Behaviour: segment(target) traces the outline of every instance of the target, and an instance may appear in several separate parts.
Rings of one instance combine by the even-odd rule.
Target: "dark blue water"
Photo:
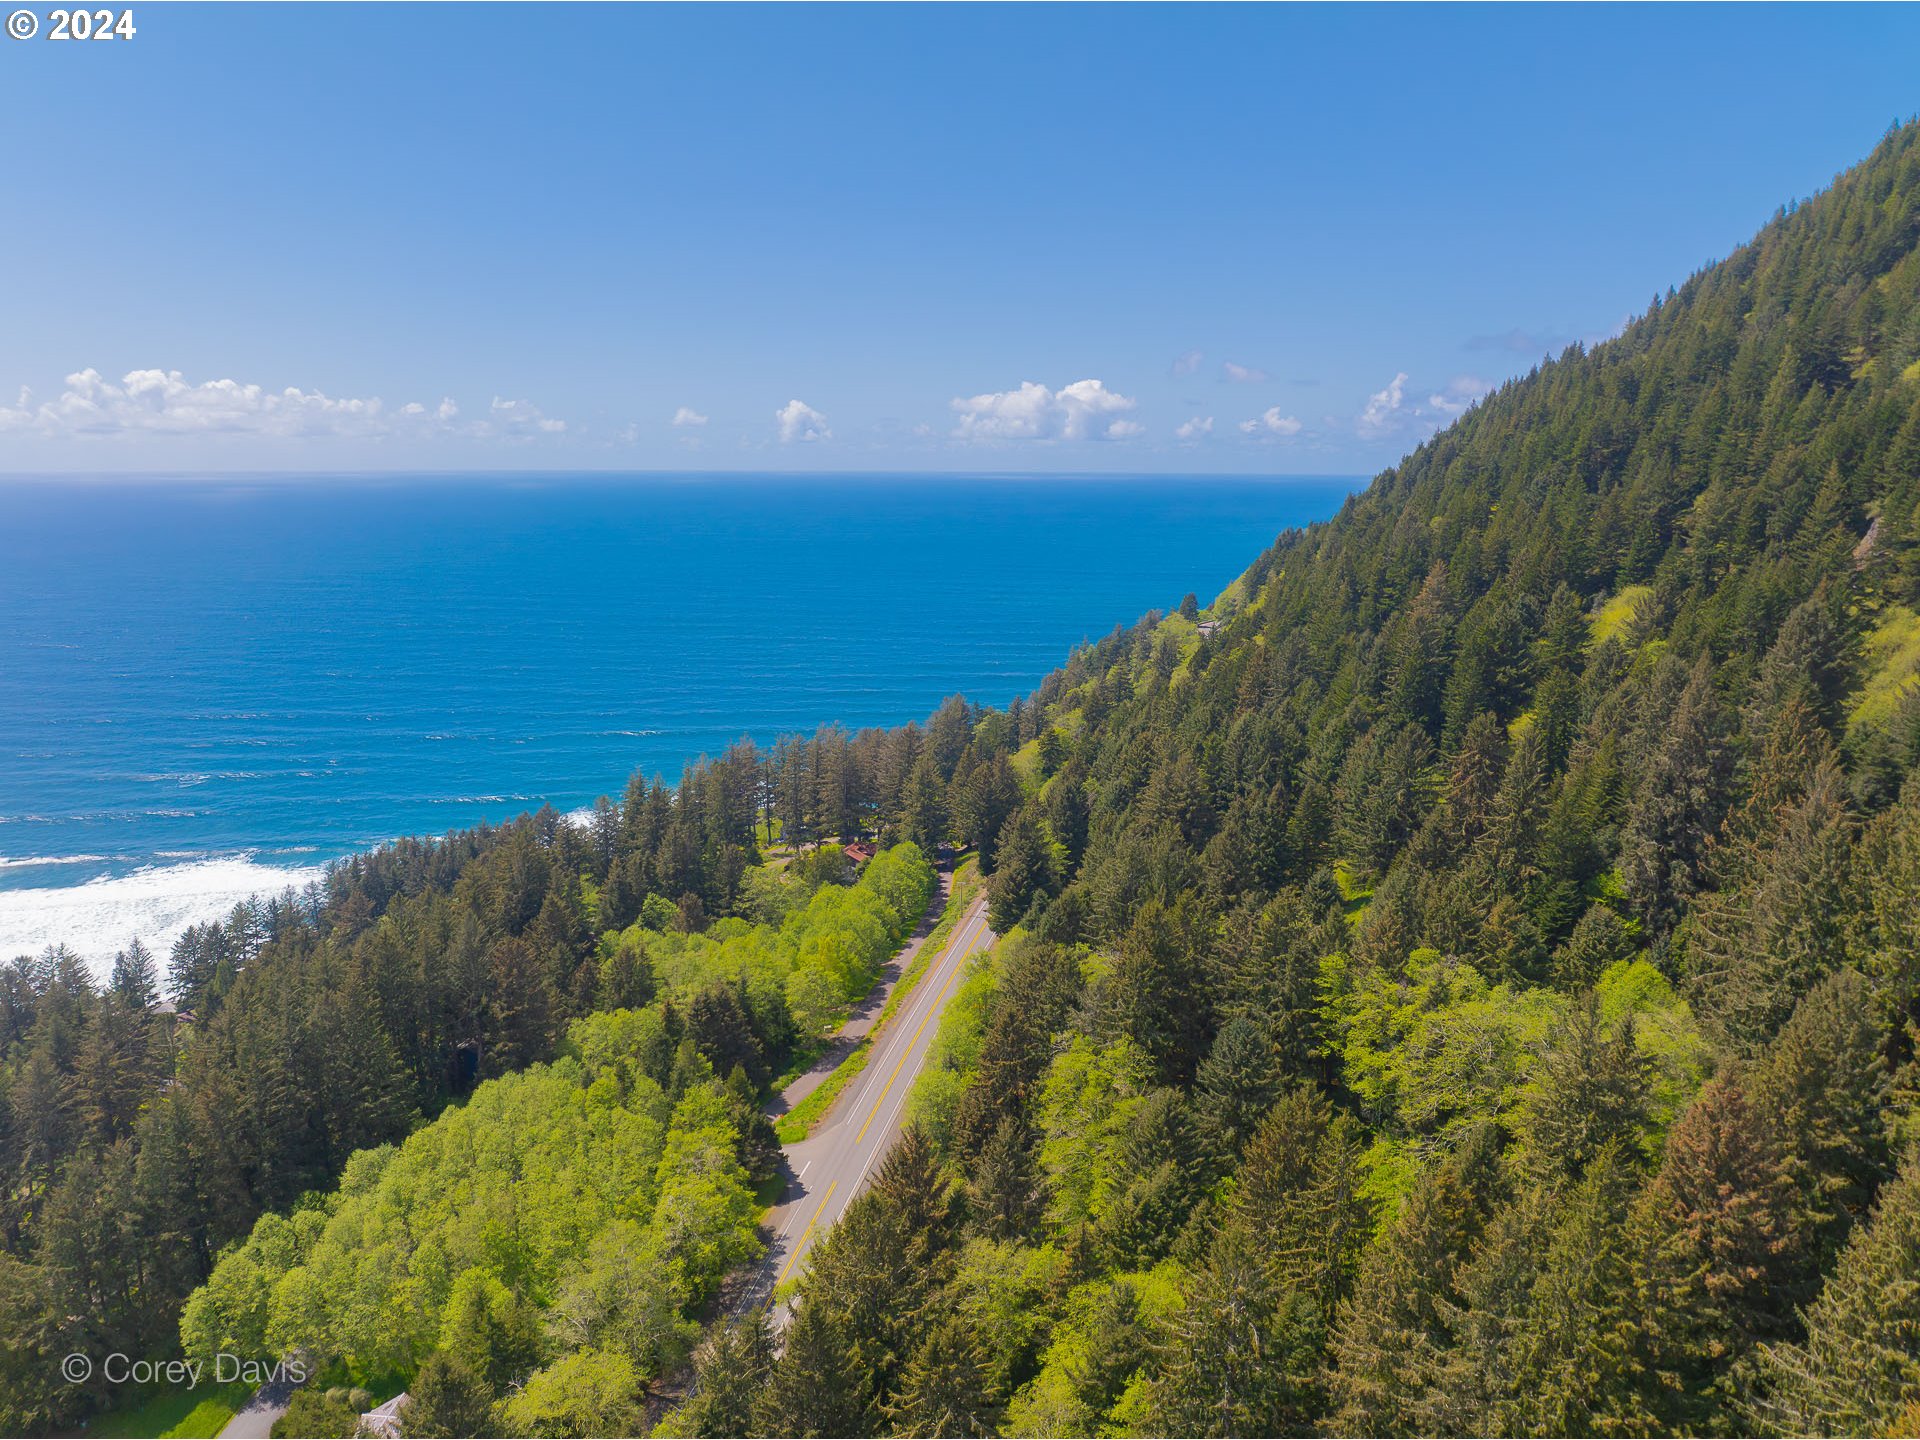
[[[674,778],[685,761],[748,734],[762,743],[833,720],[853,728],[922,718],[949,693],[1000,704],[1029,689],[1076,644],[1193,591],[1208,600],[1284,528],[1331,514],[1353,481],[974,479],[918,475],[891,479],[745,478],[282,479],[196,483],[5,482],[0,497],[0,955],[103,927],[96,950],[131,916],[154,935],[177,926],[184,911],[400,833],[440,832],[547,803],[569,810],[618,790],[635,767]],[[58,892],[88,883],[77,922]]]

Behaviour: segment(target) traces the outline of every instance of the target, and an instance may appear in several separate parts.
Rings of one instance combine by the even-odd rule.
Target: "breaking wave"
[[[125,874],[100,876],[77,885],[0,890],[0,960],[37,952],[62,942],[103,975],[109,970],[113,955],[137,935],[162,961],[188,925],[223,916],[236,904],[256,894],[276,893],[290,885],[297,888],[324,877],[323,865],[271,866],[242,855],[142,867]]]

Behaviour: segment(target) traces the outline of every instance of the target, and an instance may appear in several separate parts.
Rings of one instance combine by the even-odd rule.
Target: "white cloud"
[[[1238,428],[1245,434],[1290,438],[1299,434],[1302,428],[1302,422],[1294,416],[1282,414],[1278,406],[1270,407],[1259,417],[1241,422]]]
[[[698,412],[689,406],[682,405],[677,408],[670,423],[676,427],[702,427],[708,424],[709,416]]]
[[[1182,440],[1196,440],[1202,437],[1211,435],[1214,423],[1214,417],[1195,417],[1185,422],[1175,430],[1176,437]]]
[[[985,393],[968,398],[955,398],[951,403],[961,420],[953,435],[968,440],[1043,440],[1125,439],[1144,433],[1144,426],[1121,417],[1135,409],[1137,401],[1107,389],[1099,379],[1083,379],[1055,391],[1032,381],[1023,382],[1017,390]]]
[[[1433,393],[1428,398],[1428,407],[1450,417],[1461,413],[1494,388],[1490,383],[1471,375],[1462,375],[1454,378],[1443,391]]]
[[[390,408],[379,397],[333,397],[319,391],[291,387],[275,390],[230,379],[192,382],[175,370],[146,369],[129,371],[116,383],[90,367],[67,376],[57,398],[39,402],[23,387],[15,406],[0,406],[0,432],[32,432],[46,437],[231,436],[276,439],[423,437],[436,435],[513,436],[562,433],[566,422],[548,418],[528,402],[494,398],[485,421],[461,422],[459,405],[447,397],[431,408],[417,401]]]
[[[1224,361],[1222,367],[1223,373],[1228,380],[1237,383],[1251,383],[1264,382],[1270,378],[1267,372],[1258,368],[1243,366],[1231,361]]]
[[[798,399],[793,399],[775,413],[781,443],[789,443],[832,439],[827,423],[827,417]]]
[[[336,398],[291,387],[277,391],[228,379],[192,384],[177,371],[134,370],[115,383],[90,368],[66,376],[62,393],[54,400],[36,404],[30,391],[22,389],[17,407],[0,409],[0,430],[37,430],[47,434],[110,435],[129,433],[235,433],[292,436],[315,434],[367,434],[427,416],[424,407],[405,407],[396,415],[387,412],[379,399]]]
[[[1015,391],[986,393],[967,399],[956,397],[950,404],[961,417],[955,434],[964,438],[1048,438],[1053,425],[1055,397],[1048,387],[1028,380]]]
[[[1192,349],[1180,355],[1171,363],[1171,373],[1178,376],[1193,374],[1198,370],[1204,359],[1204,353],[1197,349]]]
[[[537,434],[557,434],[565,431],[567,425],[564,421],[547,417],[532,403],[520,400],[508,400],[497,396],[492,399],[489,410],[490,419],[482,433],[521,437]]]
[[[1398,372],[1384,389],[1371,395],[1359,418],[1358,425],[1363,433],[1376,434],[1388,428],[1397,412],[1401,410],[1404,398],[1404,388],[1408,377],[1405,372]]]

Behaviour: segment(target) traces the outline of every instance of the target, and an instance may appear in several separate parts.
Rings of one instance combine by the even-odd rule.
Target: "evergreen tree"
[[[716,1322],[694,1355],[694,1391],[675,1416],[675,1433],[715,1437],[742,1437],[760,1433],[754,1422],[754,1405],[774,1366],[775,1340],[767,1310],[757,1307],[744,1317]]]
[[[726,1075],[736,1067],[743,1069],[754,1092],[760,1090],[770,1078],[765,1053],[736,987],[718,982],[707,986],[692,997],[686,1008],[687,1033],[717,1074]]]
[[[1798,1256],[1790,1185],[1760,1115],[1737,1078],[1723,1076],[1709,1082],[1671,1131],[1660,1170],[1641,1198],[1633,1217],[1640,1257],[1649,1402],[1662,1428],[1691,1433],[1721,1433],[1740,1429],[1735,1404],[1754,1345],[1782,1333],[1787,1320],[1784,1301]]]
[[[1829,734],[1837,729],[1851,673],[1844,639],[1835,626],[1826,597],[1815,595],[1793,608],[1756,673],[1747,709],[1746,729],[1753,742],[1764,742],[1774,720],[1790,702],[1797,701]]]
[[[1597,903],[1588,907],[1566,940],[1553,954],[1550,968],[1557,984],[1568,989],[1584,989],[1592,985],[1609,966],[1633,954],[1634,936],[1627,923],[1609,906]]]
[[[1349,752],[1333,796],[1338,836],[1343,849],[1374,871],[1383,871],[1396,852],[1417,832],[1432,800],[1429,772],[1433,761],[1432,743],[1419,727],[1408,725],[1386,734],[1377,728],[1368,732]]]
[[[872,1187],[853,1201],[831,1231],[814,1247],[779,1362],[767,1389],[760,1422],[771,1431],[850,1436],[883,1430],[905,1367],[918,1346],[930,1308],[952,1270],[953,1196],[928,1139],[918,1127],[909,1127],[876,1171]]]
[[[810,1437],[858,1437],[877,1433],[878,1423],[868,1412],[874,1381],[867,1356],[856,1351],[857,1340],[842,1313],[825,1304],[800,1301],[783,1336],[783,1348],[767,1382],[757,1397],[752,1434]]]
[[[896,1212],[912,1236],[918,1257],[928,1257],[951,1242],[955,1220],[955,1197],[927,1131],[921,1125],[909,1124],[874,1172],[872,1192]]]
[[[1755,1105],[1781,1149],[1783,1168],[1797,1193],[1795,1230],[1813,1243],[1811,1267],[1825,1271],[1853,1223],[1864,1217],[1881,1183],[1891,1174],[1883,1032],[1876,1023],[1873,991],[1856,970],[1843,968],[1807,992],[1754,1071],[1752,1089]]]
[[[1115,1001],[1130,1035],[1157,1061],[1164,1079],[1182,1083],[1191,1077],[1203,1053],[1211,1023],[1211,1001],[1203,949],[1210,939],[1211,920],[1190,896],[1171,912],[1154,901],[1143,906],[1121,946],[1114,974]]]
[[[142,1012],[151,1011],[158,1002],[159,992],[157,965],[150,951],[136,936],[125,949],[116,954],[110,983],[114,993],[127,1008]]]
[[[996,954],[999,982],[986,1022],[973,1079],[958,1105],[955,1118],[956,1137],[963,1154],[977,1153],[1006,1116],[1021,1114],[1039,1076],[1051,1059],[1054,1037],[1064,1026],[1080,984],[1073,952],[1051,941],[1018,940],[1001,945]]]
[[[1332,1325],[1335,1308],[1349,1287],[1360,1249],[1371,1231],[1371,1203],[1361,1191],[1363,1138],[1352,1116],[1335,1114],[1326,1099],[1309,1087],[1299,1086],[1281,1098],[1261,1123],[1242,1155],[1233,1218],[1248,1229],[1281,1283],[1322,1310],[1322,1327]]]
[[[900,835],[931,853],[944,841],[947,833],[948,816],[945,788],[931,750],[923,751],[909,776],[900,825]]]
[[[1090,811],[1083,785],[1083,776],[1077,764],[1070,763],[1046,788],[1043,800],[1045,818],[1052,841],[1060,847],[1063,864],[1062,877],[1069,877],[1078,871],[1089,840]]]
[[[1686,954],[1691,983],[1706,1013],[1741,1053],[1755,1055],[1787,1018],[1797,998],[1843,961],[1848,911],[1845,892],[1834,880],[1848,871],[1851,825],[1842,773],[1831,758],[1818,765],[1803,795],[1784,803],[1771,823],[1755,822],[1760,832],[1746,842],[1747,858],[1733,862],[1739,872],[1732,891],[1699,908],[1689,927]]]
[[[1469,1304],[1461,1288],[1467,1263],[1507,1188],[1495,1128],[1484,1123],[1468,1133],[1458,1148],[1421,1180],[1377,1243],[1364,1253],[1350,1299],[1341,1306],[1332,1345],[1330,1430],[1352,1436],[1438,1432],[1444,1393],[1441,1376],[1452,1342],[1452,1326]]]
[[[274,1422],[270,1434],[277,1437],[353,1437],[358,1434],[362,1412],[359,1401],[370,1398],[338,1386],[321,1389],[308,1387],[295,1391],[290,1398],[286,1412]],[[434,1434],[433,1430],[409,1433]],[[471,1433],[484,1434],[483,1429]]]
[[[485,1436],[495,1432],[492,1388],[462,1360],[438,1350],[426,1358],[409,1386],[400,1418],[404,1433],[410,1437],[433,1437],[437,1440]]]
[[[990,876],[996,867],[997,841],[1005,824],[1021,801],[1019,783],[1005,754],[997,754],[986,760],[977,761],[964,775],[956,775],[948,796],[949,820],[958,837],[977,848],[981,872]]]
[[[1805,1341],[1767,1346],[1759,1414],[1782,1433],[1822,1435],[1897,1433],[1892,1427],[1920,1398],[1920,1258],[1920,1168],[1910,1163],[1884,1191],[1870,1221],[1855,1231],[1816,1300],[1805,1310]]]
[[[886,1407],[894,1435],[929,1437],[995,1435],[999,1407],[992,1398],[990,1364],[974,1329],[958,1315],[946,1314],[934,1321],[902,1373],[898,1394]]]
[[[7,1344],[0,1346],[0,1423],[11,1433],[24,1435],[51,1431],[76,1413],[84,1396],[64,1381],[58,1368],[67,1342],[62,1333],[64,1319],[52,1290],[51,1278],[45,1268],[0,1252],[0,1334],[7,1336]]]
[[[174,945],[169,962],[168,993],[177,1009],[197,1013],[208,1010],[219,998],[225,977],[230,978],[234,971],[230,933],[225,927],[210,922],[188,927]]]
[[[476,1269],[465,1272],[454,1283],[447,1303],[441,1338],[445,1353],[483,1386],[496,1394],[523,1380],[542,1358],[543,1345],[538,1317],[526,1299],[489,1273]],[[460,1378],[448,1375],[449,1384]]]
[[[1633,1404],[1636,1328],[1625,1226],[1629,1179],[1617,1144],[1608,1144],[1592,1157],[1579,1180],[1558,1190],[1535,1189],[1498,1215],[1459,1282],[1462,1304],[1448,1314],[1451,1348],[1445,1353],[1422,1417],[1441,1433],[1586,1434],[1646,1431],[1646,1422]]]
[[[1018,1116],[1004,1115],[975,1162],[969,1192],[970,1209],[987,1235],[997,1239],[1012,1239],[1026,1235],[1042,1215],[1046,1196],[1035,1170],[1030,1137]]]
[[[1915,1054],[1915,1038],[1920,1036],[1920,774],[1909,777],[1895,804],[1868,829],[1858,850],[1860,900],[1854,926],[1863,969],[1873,981],[1894,1032],[1889,1053],[1908,1060]]]
[[[1621,836],[1620,875],[1629,897],[1648,926],[1663,930],[1678,917],[1682,904],[1696,891],[1708,844],[1726,809],[1731,757],[1725,734],[1726,722],[1714,688],[1712,668],[1703,657],[1685,677],[1670,711],[1657,704],[1641,724],[1647,751]],[[1681,682],[1670,670],[1668,688]]]
[[[1431,858],[1440,863],[1457,858],[1479,843],[1487,829],[1507,764],[1508,740],[1506,729],[1491,712],[1482,711],[1470,721],[1450,762],[1448,782],[1443,805],[1434,813],[1443,833],[1442,849]]]
[[[1512,749],[1486,815],[1486,827],[1478,842],[1475,858],[1476,871],[1502,895],[1523,894],[1537,881],[1541,831],[1547,816],[1549,800],[1548,753],[1540,725],[1534,723],[1521,732]]]
[[[990,922],[997,933],[1005,934],[1022,920],[1036,899],[1045,895],[1049,888],[1048,868],[1038,824],[1030,810],[1022,807],[1002,827],[996,850],[996,866],[989,882]]]
[[[495,1040],[481,1062],[487,1074],[500,1074],[519,1069],[546,1052],[551,1043],[554,999],[545,967],[541,965],[532,946],[524,938],[510,937],[494,943],[487,956],[488,991],[486,1005],[488,1028]]]
[[[1275,1281],[1268,1262],[1251,1235],[1237,1226],[1224,1230],[1191,1284],[1186,1305],[1173,1320],[1148,1399],[1150,1421],[1156,1433],[1195,1436],[1267,1435],[1305,1432],[1324,1404],[1318,1384],[1322,1324],[1317,1306],[1307,1297],[1286,1292]]]
[[[638,1009],[651,1001],[655,993],[655,979],[645,939],[630,940],[624,937],[614,945],[600,967],[595,1004],[600,1009]]]
[[[1265,1027],[1250,1016],[1242,1013],[1229,1020],[1221,1029],[1194,1079],[1200,1103],[1228,1156],[1235,1153],[1265,1115],[1278,1092],[1282,1080]]]
[[[1631,1019],[1623,1022],[1610,1033],[1603,1023],[1597,996],[1591,991],[1571,1006],[1555,1041],[1546,1052],[1519,1123],[1529,1161],[1542,1176],[1578,1179],[1592,1160],[1612,1145],[1634,1146],[1648,1113],[1649,1062],[1640,1053]]]

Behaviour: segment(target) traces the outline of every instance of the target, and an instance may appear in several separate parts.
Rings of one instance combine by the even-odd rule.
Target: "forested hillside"
[[[581,831],[548,814],[430,844],[403,844],[336,869],[324,891],[239,910],[227,924],[190,930],[173,952],[166,985],[179,1008],[164,1007],[154,960],[135,944],[122,954],[104,988],[61,949],[0,971],[8,1209],[0,1282],[0,1422],[21,1433],[68,1424],[115,1398],[110,1385],[66,1385],[57,1366],[65,1353],[280,1358],[296,1343],[355,1381],[405,1380],[437,1345],[441,1313],[488,1275],[508,1288],[502,1314],[540,1319],[590,1276],[648,1265],[646,1296],[561,1345],[526,1348],[512,1380],[615,1332],[626,1338],[629,1404],[677,1353],[683,1318],[750,1251],[753,1191],[771,1176],[777,1142],[759,1107],[770,1083],[810,1059],[925,911],[936,889],[933,866],[909,843],[878,854],[855,879],[838,845],[812,848],[779,867],[758,865],[750,811],[736,840],[717,827],[688,838],[689,863],[733,877],[713,903],[738,912],[709,922],[700,890],[643,890],[624,912],[607,904],[615,867],[658,883],[653,864],[704,794],[724,790],[725,763],[690,771],[656,847],[644,826],[645,784],[633,831]],[[538,1202],[552,1234],[504,1240],[487,1228]],[[452,1135],[490,1155],[438,1171],[429,1156]],[[394,1243],[379,1259],[366,1214],[352,1196],[377,1209]],[[608,1172],[646,1180],[616,1199]],[[655,1191],[671,1214],[644,1229]],[[534,1174],[545,1170],[554,1192],[536,1203]],[[280,1285],[290,1267],[302,1273],[297,1296]],[[316,1243],[333,1268],[303,1263]],[[420,1127],[455,1099],[465,1108]],[[526,1070],[557,1056],[566,1070]]]
[[[0,1426],[45,1431],[112,1397],[58,1382],[66,1352],[175,1354],[188,1295],[188,1344],[317,1337],[356,1376],[432,1363],[449,1415],[479,1389],[487,1425],[584,1434],[624,1428],[691,1337],[686,1320],[737,1246],[728,1219],[683,1291],[617,1283],[657,1243],[659,1179],[580,1200],[581,1227],[532,1256],[491,1256],[409,1184],[438,1170],[441,1139],[506,1127],[556,1175],[618,1126],[641,1158],[701,1144],[717,1216],[766,1158],[751,1107],[870,978],[877,944],[830,847],[770,868],[767,847],[849,835],[977,846],[1004,944],[955,1000],[909,1134],[815,1255],[778,1348],[762,1315],[717,1327],[700,1346],[674,1433],[1912,1433],[1920,1418],[1920,1175],[1912,1116],[1920,996],[1920,190],[1920,131],[1913,127],[1593,351],[1572,350],[1491,396],[1322,525],[1284,536],[1218,602],[1118,628],[1005,712],[949,701],[926,724],[736,748],[667,786],[640,778],[581,827],[552,815],[385,849],[336,867],[325,886],[190,932],[165,966],[131,946],[104,987],[60,949],[0,969]],[[350,1226],[430,1238],[477,1278],[422,1292],[363,1362],[350,1297],[383,1295]],[[264,1252],[284,1308],[221,1307]],[[818,903],[831,945],[780,941]]]
[[[1920,1022],[1920,688],[1920,129],[1892,132],[1870,159],[1588,353],[1575,348],[1492,396],[1319,527],[1283,537],[1206,616],[1153,618],[1094,647],[1044,689],[1015,762],[1024,795],[998,834],[992,890],[998,927],[1022,926],[954,1007],[912,1142],[817,1252],[779,1355],[753,1319],[702,1347],[699,1391],[669,1429],[723,1434],[1914,1433],[1920,1410],[1920,1164],[1914,1157],[1915,1022]]]
[[[823,885],[777,927],[724,919],[706,933],[650,937],[640,925],[607,941],[627,992],[659,989],[653,1002],[598,1012],[571,1024],[558,1062],[481,1083],[467,1102],[393,1146],[356,1153],[336,1190],[306,1198],[290,1217],[266,1214],[188,1299],[180,1324],[183,1351],[213,1368],[221,1353],[264,1362],[299,1353],[352,1383],[414,1383],[426,1372],[445,1392],[408,1413],[415,1431],[438,1433],[456,1412],[478,1431],[497,1424],[521,1434],[560,1433],[581,1405],[566,1392],[586,1384],[603,1396],[596,1429],[631,1430],[647,1385],[683,1361],[695,1330],[689,1318],[735,1265],[759,1253],[754,1187],[772,1179],[777,1157],[771,1126],[759,1111],[770,1060],[820,1030],[873,984],[880,966],[928,907],[934,872],[913,845],[876,855],[853,886]],[[292,1416],[305,1432],[326,1427],[324,1412]],[[358,1412],[331,1416],[342,1433],[351,1433]]]

